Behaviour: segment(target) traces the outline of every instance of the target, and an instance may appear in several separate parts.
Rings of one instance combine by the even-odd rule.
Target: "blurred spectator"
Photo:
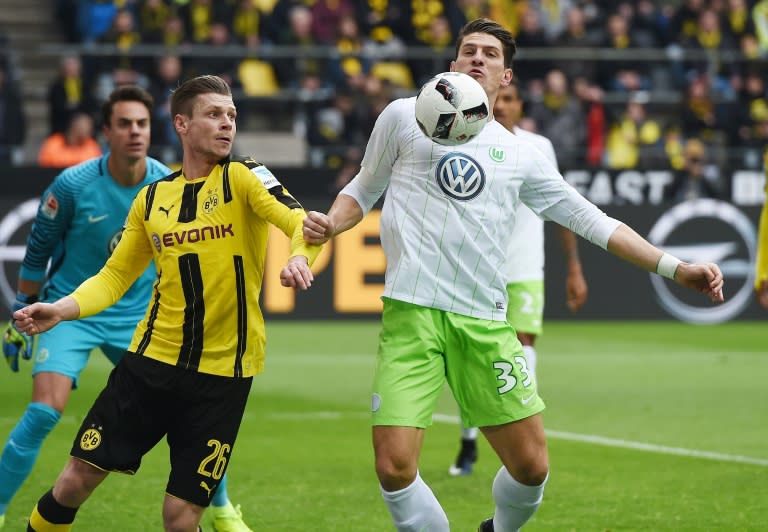
[[[394,35],[403,41],[409,43],[413,41],[412,11],[411,2],[400,2],[388,0],[359,0],[357,4],[358,16],[363,34],[376,41],[385,42]]]
[[[82,71],[82,64],[79,56],[66,56],[61,59],[59,74],[49,87],[47,96],[49,113],[49,123],[50,133],[63,132],[69,123],[71,115],[76,111],[94,112],[96,108],[89,90],[88,84],[84,78]]]
[[[724,105],[714,100],[710,86],[709,79],[704,75],[700,75],[692,80],[686,91],[682,116],[682,125],[683,133],[686,138],[699,138],[709,143],[716,142],[718,138],[722,137],[722,132],[727,124],[726,109]]]
[[[141,36],[141,41],[148,43],[162,43],[164,34],[168,20],[175,14],[170,6],[163,0],[143,0],[138,10],[138,29]]]
[[[685,143],[683,137],[682,132],[679,126],[675,124],[667,126],[664,131],[664,149],[669,166],[674,170],[680,170],[685,166],[684,147]]]
[[[175,47],[187,42],[187,35],[183,20],[179,15],[171,15],[165,22],[162,34],[160,37],[161,41],[149,41],[155,44],[162,44],[168,47]]]
[[[760,0],[754,5],[752,12],[752,20],[755,26],[756,34],[760,47],[763,52],[768,52],[768,0]]]
[[[182,83],[182,64],[180,58],[175,55],[167,55],[158,59],[155,73],[148,89],[154,100],[154,111],[151,118],[152,122],[151,127],[152,134],[151,147],[153,154],[158,158],[168,163],[179,160],[181,156],[181,149],[180,142],[175,130],[170,112],[170,101],[173,91]]]
[[[335,46],[337,54],[328,61],[328,73],[330,84],[334,87],[347,86],[357,90],[362,90],[364,79],[370,71],[371,58],[363,54],[365,43],[360,31],[358,23],[353,14],[341,16],[338,22],[337,35]]]
[[[662,129],[658,122],[648,116],[646,105],[648,101],[648,95],[643,93],[636,93],[631,95],[624,111],[612,121],[607,138],[606,151],[606,158],[607,166],[612,169],[628,169],[644,166],[658,165],[663,159]]]
[[[585,116],[579,101],[569,92],[568,82],[565,76],[561,71],[555,69],[546,74],[543,94],[531,103],[529,115],[538,124],[539,132],[551,141],[558,157],[559,166],[563,168],[573,167],[583,162],[586,133],[585,126]]]
[[[0,62],[0,164],[20,164],[21,148],[26,138],[26,122],[23,110],[23,105],[20,91],[18,87],[10,78],[4,65]]]
[[[667,190],[667,198],[676,203],[699,198],[719,198],[723,197],[718,171],[714,165],[708,165],[706,161],[706,148],[703,142],[697,139],[691,139],[686,142],[683,152],[684,161],[683,168],[675,173],[675,178],[672,184]]]
[[[79,43],[82,39],[78,25],[78,0],[56,0],[55,17],[59,24],[59,28],[64,34],[67,42],[72,43]]]
[[[572,6],[566,13],[566,24],[562,33],[554,40],[553,45],[565,48],[588,48],[596,45],[594,38],[588,33],[586,25],[586,17],[584,12],[579,6]],[[556,61],[554,67],[564,72],[569,79],[574,80],[578,75],[594,82],[597,70],[597,63],[588,61],[580,61],[564,60],[562,61]]]
[[[728,8],[725,14],[726,21],[724,26],[734,40],[740,42],[744,36],[755,34],[755,27],[747,0],[728,0]]]
[[[679,44],[683,44],[688,40],[697,34],[699,16],[705,7],[705,0],[685,0],[682,6],[679,6],[672,17],[669,26],[669,41]]]
[[[695,35],[686,38],[683,42],[685,48],[693,52],[707,52],[707,58],[686,60],[685,65],[687,79],[697,76],[706,75],[712,79],[714,89],[720,97],[732,97],[729,78],[737,72],[732,60],[725,57],[721,52],[732,52],[736,50],[736,44],[729,34],[721,28],[720,18],[714,10],[706,8],[700,12]]]
[[[333,183],[329,188],[328,192],[334,196],[352,180],[359,171],[363,155],[363,151],[360,147],[351,146],[345,151],[341,167],[339,170]]]
[[[78,112],[72,115],[70,122],[65,132],[52,133],[42,144],[38,155],[38,163],[41,167],[60,168],[71,166],[92,158],[100,156],[102,152],[98,143],[94,138],[94,120],[89,114]]]
[[[235,9],[233,17],[233,34],[235,39],[241,44],[247,44],[252,47],[262,43],[263,39],[263,26],[265,22],[266,16],[254,0],[240,0]]]
[[[320,87],[326,85],[326,65],[322,58],[317,57],[312,54],[313,50],[317,44],[312,35],[312,13],[308,7],[299,5],[292,8],[289,14],[289,26],[280,34],[278,44],[296,47],[300,50],[307,50],[306,54],[301,51],[297,52],[294,58],[286,58],[276,62],[274,66],[280,85],[284,87],[295,87],[300,79],[303,85],[307,78],[316,78],[310,83]]]
[[[135,21],[132,13],[126,9],[121,9],[114,16],[110,30],[101,37],[100,41],[105,44],[114,44],[118,51],[117,57],[108,57],[101,62],[100,69],[102,71],[116,68],[125,69],[134,69],[140,71],[146,71],[147,60],[131,54],[131,49],[141,42],[141,35],[136,29]]]
[[[436,55],[444,53],[448,50],[453,50],[455,39],[449,20],[446,16],[441,15],[433,18],[430,23],[427,31],[421,33],[424,45],[428,46],[431,52]],[[415,59],[408,62],[414,78],[414,85],[418,87],[420,86],[440,71],[435,68],[435,62],[432,56],[421,59]]]
[[[527,48],[544,48],[549,46],[549,42],[540,22],[540,15],[539,11],[531,9],[527,9],[522,16],[520,28],[515,38],[518,50],[524,50]],[[537,59],[530,61],[523,60],[522,61],[521,71],[525,73],[526,84],[540,84],[548,71],[552,69],[552,61]]]
[[[543,30],[547,40],[553,40],[562,32],[565,25],[565,13],[575,2],[571,0],[531,0],[527,2],[528,6],[528,11],[535,11],[538,16],[540,26]]]
[[[240,50],[233,40],[227,25],[222,22],[212,22],[208,28],[208,39],[204,42],[208,47],[209,54],[201,55],[190,59],[185,69],[190,77],[209,74],[217,75],[223,79],[231,86],[236,89],[239,84],[237,69],[240,59],[239,55]]]
[[[345,154],[349,146],[361,146],[364,141],[362,117],[356,103],[355,95],[346,89],[337,89],[331,105],[318,108],[309,117],[307,132],[307,140],[311,150],[310,157],[315,166],[324,166],[330,168],[340,168]]]
[[[113,1],[109,0],[81,0],[76,2],[79,34],[84,43],[90,43],[98,40],[110,29],[113,20],[117,12],[117,7]]]
[[[311,6],[312,20],[311,30],[314,40],[320,44],[331,45],[336,42],[338,36],[337,31],[341,17],[355,14],[354,5],[350,0],[316,0]]]
[[[204,44],[209,40],[211,25],[217,22],[224,24],[227,28],[232,27],[233,11],[231,3],[226,0],[190,0],[179,7],[179,16],[183,20],[185,28],[185,33],[192,42],[198,44]]]
[[[649,82],[644,62],[630,62],[625,59],[611,61],[604,61],[600,63],[598,76],[601,87],[608,91],[632,92],[649,89]],[[629,23],[623,15],[617,13],[609,16],[606,25],[606,37],[602,44],[602,48],[612,50],[620,50],[627,51],[636,47],[635,39],[630,33]]]
[[[590,83],[585,77],[578,77],[573,81],[574,95],[579,99],[586,118],[586,143],[585,162],[591,166],[598,166],[603,162],[606,139],[607,120],[605,107],[603,103],[603,91],[597,86]]]
[[[112,91],[119,86],[132,84],[137,85],[145,89],[149,88],[149,78],[145,75],[133,69],[127,69],[117,68],[109,72],[102,72],[95,81],[93,92],[93,97],[97,105],[99,105],[107,100]]]

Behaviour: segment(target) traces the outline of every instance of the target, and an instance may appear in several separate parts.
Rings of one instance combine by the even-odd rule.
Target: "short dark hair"
[[[102,106],[102,115],[103,125],[109,127],[114,106],[117,102],[126,101],[136,101],[142,103],[148,109],[151,118],[154,107],[154,98],[144,89],[135,85],[124,85],[113,90],[108,99]]]
[[[496,22],[490,19],[484,18],[480,18],[468,22],[460,31],[456,43],[456,56],[458,57],[464,38],[468,35],[474,33],[485,33],[497,38],[501,42],[505,68],[512,68],[513,59],[516,52],[516,44],[512,33]]]
[[[172,120],[178,114],[191,115],[193,102],[197,95],[212,93],[227,96],[232,96],[231,90],[227,82],[220,77],[212,75],[202,75],[186,81],[173,92],[171,99],[171,107],[170,111]]]

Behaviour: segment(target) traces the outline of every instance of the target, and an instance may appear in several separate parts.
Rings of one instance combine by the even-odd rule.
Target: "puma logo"
[[[209,499],[212,495],[212,492],[215,487],[209,487],[205,481],[201,481],[200,483],[200,487],[201,487],[207,491]]]
[[[162,206],[160,206],[159,205],[158,210],[165,213],[167,218],[169,216],[171,209],[175,206],[173,205],[172,205],[167,209]]]

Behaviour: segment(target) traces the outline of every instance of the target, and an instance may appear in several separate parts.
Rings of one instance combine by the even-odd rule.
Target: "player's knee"
[[[67,464],[57,480],[54,489],[54,496],[62,505],[74,508],[79,507],[90,495],[109,473],[99,469],[92,465],[75,458],[70,458]]]
[[[382,486],[386,491],[393,491],[405,488],[412,483],[416,477],[417,469],[417,464],[413,461],[400,457],[389,455],[384,455],[376,457],[376,472]]]
[[[204,508],[171,496],[166,496],[163,506],[163,516],[164,530],[168,532],[184,532],[197,529],[204,510]]]
[[[522,484],[530,486],[537,486],[542,484],[547,478],[549,467],[547,460],[532,460],[518,465],[510,473],[516,480]]]
[[[44,403],[33,402],[28,405],[20,424],[25,430],[28,437],[38,443],[42,441],[51,431],[56,425],[61,418],[61,414],[51,406]]]

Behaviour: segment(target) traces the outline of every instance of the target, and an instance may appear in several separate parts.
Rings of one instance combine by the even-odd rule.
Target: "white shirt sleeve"
[[[605,249],[611,235],[622,222],[608,216],[580,194],[560,176],[552,162],[541,157],[533,157],[525,161],[529,166],[526,179],[520,189],[520,200],[544,219],[554,221],[586,239],[592,243]]]
[[[364,214],[367,214],[386,189],[390,181],[392,170],[399,153],[399,147],[397,143],[397,136],[402,118],[409,108],[404,104],[405,100],[395,100],[388,105],[377,119],[369,139],[361,165],[361,170],[340,192],[354,198],[362,209]]]

